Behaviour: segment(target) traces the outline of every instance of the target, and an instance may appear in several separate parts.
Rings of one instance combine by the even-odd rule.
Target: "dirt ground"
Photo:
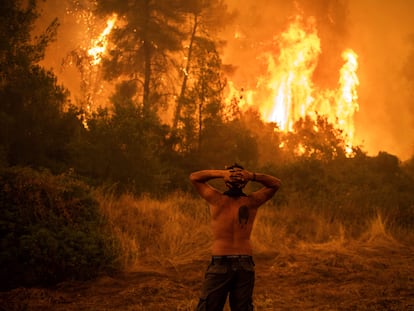
[[[277,253],[261,253],[255,255],[256,269],[256,283],[254,299],[255,310],[414,310],[414,247],[386,242],[377,243],[354,243],[350,245],[308,245],[296,246],[292,249]],[[51,288],[20,288],[0,293],[0,310],[40,310],[69,311],[92,310],[97,311],[114,310],[194,310],[197,303],[205,268],[208,262],[207,258],[188,261],[187,263],[164,265],[157,263],[148,263],[137,271],[101,276],[94,280],[86,282],[66,282]]]

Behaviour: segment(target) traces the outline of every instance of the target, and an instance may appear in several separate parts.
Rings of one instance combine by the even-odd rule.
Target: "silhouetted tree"
[[[227,7],[222,0],[207,1],[205,0],[195,0],[186,2],[183,9],[187,12],[187,19],[190,26],[190,34],[186,41],[188,41],[188,47],[186,47],[185,63],[180,70],[182,77],[180,92],[177,98],[176,106],[173,121],[173,130],[176,130],[179,122],[182,121],[181,111],[183,106],[187,104],[188,100],[187,94],[192,85],[188,85],[189,78],[193,77],[194,66],[197,65],[195,50],[207,46],[204,41],[209,41],[210,45],[216,44],[214,40],[215,34],[218,30],[223,29],[227,24],[231,22],[234,16],[228,12]],[[199,52],[197,56],[201,56]]]
[[[120,21],[117,26],[112,32],[111,36],[114,46],[109,52],[109,57],[104,62],[106,78],[110,80],[121,77],[128,80],[133,81],[137,84],[137,96],[142,104],[144,114],[148,113],[151,109],[155,109],[154,105],[162,89],[169,89],[170,85],[166,81],[166,76],[161,75],[171,67],[171,58],[169,53],[179,50],[181,46],[182,35],[178,25],[183,21],[180,1],[162,0],[141,0],[125,1],[97,0],[97,13],[104,15],[116,13]]]
[[[402,166],[405,172],[409,175],[414,179],[414,156],[411,157],[411,158],[403,162]]]
[[[287,132],[282,140],[283,148],[284,152],[293,156],[293,158],[301,157],[327,161],[338,157],[342,157],[346,155],[345,143],[341,136],[341,131],[337,129],[330,123],[328,121],[326,117],[318,115],[315,120],[308,116],[297,121],[294,125],[293,132]]]
[[[111,98],[113,109],[100,109],[88,119],[88,129],[83,139],[75,149],[77,150],[76,166],[81,174],[90,177],[98,184],[109,184],[119,191],[131,191],[137,193],[149,192],[155,194],[162,190],[164,185],[170,181],[164,174],[168,167],[161,162],[161,158],[166,154],[166,139],[169,129],[160,123],[155,114],[144,115],[143,108],[133,100],[136,93],[136,83],[126,81],[117,85],[115,94]]]
[[[251,133],[250,135],[253,137],[256,145],[258,150],[254,151],[256,159],[253,163],[257,165],[263,166],[274,163],[279,163],[283,161],[283,153],[280,147],[281,134],[275,123],[270,122],[266,122],[260,117],[260,112],[254,109],[249,109],[241,113],[239,117],[244,127],[246,127]],[[248,147],[246,148],[255,148],[254,146]]]
[[[183,124],[187,131],[193,135],[183,138],[191,142],[192,150],[198,150],[204,142],[208,141],[204,139],[203,130],[208,131],[224,122],[223,91],[226,83],[221,71],[221,60],[217,50],[215,44],[209,40],[203,40],[194,49],[196,64],[193,69],[193,75],[194,83],[188,92],[188,102],[183,112],[185,117],[190,122]]]
[[[1,126],[0,143],[3,155],[3,163],[7,165],[20,165],[43,166],[56,170],[64,170],[69,161],[68,144],[72,137],[81,130],[81,125],[77,118],[77,110],[71,109],[68,113],[64,110],[67,103],[67,92],[63,87],[58,85],[56,77],[53,73],[40,67],[38,63],[44,56],[45,49],[48,43],[54,39],[58,25],[57,20],[52,21],[48,28],[38,37],[32,38],[30,33],[38,16],[36,8],[36,1],[24,1],[7,0],[0,2],[0,114]]]

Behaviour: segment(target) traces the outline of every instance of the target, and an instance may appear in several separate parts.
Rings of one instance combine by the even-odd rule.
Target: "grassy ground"
[[[256,310],[414,310],[414,248],[409,242],[413,236],[408,232],[394,227],[379,216],[367,221],[366,230],[361,232],[358,237],[349,237],[347,229],[338,222],[327,221],[321,216],[311,211],[304,211],[291,206],[277,209],[271,206],[265,206],[260,210],[252,238],[255,250],[256,280],[254,299]],[[208,207],[203,201],[178,194],[166,200],[160,201],[144,198],[136,199],[130,196],[124,196],[120,198],[101,197],[102,208],[109,221],[109,226],[120,242],[119,261],[123,268],[121,272],[101,276],[88,282],[64,282],[52,288],[20,288],[0,294],[0,310],[155,310],[194,310],[197,303],[203,277],[209,258],[210,237]]]

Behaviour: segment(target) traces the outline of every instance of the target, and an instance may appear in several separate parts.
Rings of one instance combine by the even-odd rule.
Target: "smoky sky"
[[[403,160],[414,155],[414,19],[411,14],[414,10],[414,1],[406,0],[291,0],[225,0],[230,10],[237,12],[236,17],[221,34],[227,42],[222,51],[223,63],[232,65],[236,70],[229,73],[229,78],[240,88],[254,88],[258,77],[264,69],[259,55],[261,51],[271,51],[278,53],[274,38],[284,31],[294,16],[300,14],[305,18],[315,18],[318,35],[321,41],[321,54],[313,78],[315,84],[321,88],[334,88],[337,82],[339,69],[343,63],[340,53],[348,47],[358,54],[359,68],[357,72],[360,82],[358,93],[360,110],[355,114],[356,142],[371,155],[376,155],[380,150],[396,155]],[[95,29],[85,29],[85,23],[76,22],[71,15],[66,13],[65,1],[49,0],[43,4],[43,10],[39,25],[43,26],[54,17],[58,17],[61,24],[56,41],[49,47],[46,55],[45,66],[52,67],[62,83],[74,94],[79,90],[79,74],[74,67],[62,68],[62,60],[70,51],[81,46],[81,42]],[[88,27],[96,27],[91,19]],[[77,3],[90,3],[86,0]]]
[[[403,159],[413,155],[414,151],[414,80],[408,78],[405,72],[414,70],[412,55],[414,46],[414,42],[410,39],[414,33],[414,21],[412,14],[414,7],[414,2],[401,0],[395,1],[358,1],[354,0],[351,7],[353,14],[352,35],[351,42],[360,55],[360,105],[361,109],[357,117],[359,136],[364,137],[366,132],[366,144],[368,148],[385,150],[397,154]]]

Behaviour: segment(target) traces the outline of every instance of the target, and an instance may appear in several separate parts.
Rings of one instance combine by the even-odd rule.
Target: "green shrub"
[[[378,213],[384,216],[394,226],[409,230],[414,229],[414,179],[402,170],[396,157],[383,152],[374,157],[362,156],[351,158],[340,158],[328,161],[305,159],[282,166],[265,168],[264,171],[279,177],[282,181],[282,187],[272,201],[275,205],[300,206],[305,214],[314,211],[324,215],[327,221],[333,222],[337,221],[341,223],[356,236],[375,218]]]
[[[0,173],[0,277],[2,281],[1,288],[6,289],[18,286],[47,285],[69,279],[86,279],[94,276],[100,271],[113,267],[115,255],[114,243],[110,236],[106,237],[104,221],[100,214],[98,204],[91,194],[89,187],[70,175],[64,175],[54,176],[46,171],[36,171],[29,168],[15,168],[3,169]]]

